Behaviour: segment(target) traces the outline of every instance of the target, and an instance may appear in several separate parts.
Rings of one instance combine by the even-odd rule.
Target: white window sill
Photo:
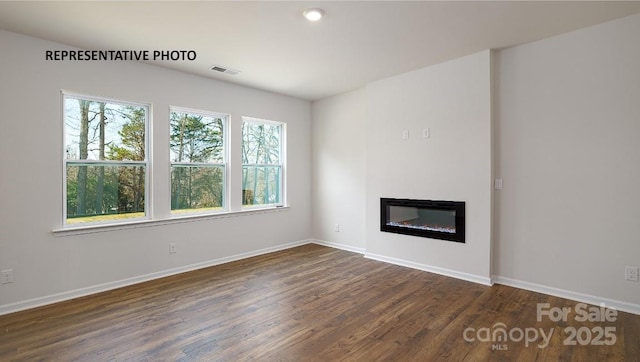
[[[219,219],[247,215],[277,212],[288,210],[290,206],[270,206],[266,207],[256,207],[248,208],[238,211],[234,211],[211,214],[204,214],[182,215],[164,219],[148,220],[150,219],[140,220],[136,220],[121,222],[110,224],[105,224],[78,226],[70,226],[52,230],[53,236],[66,236],[86,234],[97,233],[118,230],[147,227],[192,222],[203,220]]]

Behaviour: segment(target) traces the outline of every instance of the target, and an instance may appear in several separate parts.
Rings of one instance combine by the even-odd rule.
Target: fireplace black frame
[[[389,232],[430,238],[465,243],[465,202],[453,201],[419,200],[409,199],[380,198],[380,230],[384,232]],[[456,232],[452,233],[430,230],[402,227],[400,226],[388,225],[391,206],[397,206],[423,208],[438,210],[455,211],[455,220]]]

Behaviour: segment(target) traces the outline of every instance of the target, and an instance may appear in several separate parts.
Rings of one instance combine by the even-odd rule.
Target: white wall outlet
[[[402,130],[402,139],[404,140],[408,140],[409,138],[409,132],[408,130],[404,130],[403,132]]]
[[[428,139],[426,138],[430,138],[430,130],[429,128],[425,128],[424,130],[423,128],[423,138]]]
[[[335,232],[340,232],[340,224],[335,224],[334,229]]]
[[[13,275],[13,270],[11,269],[7,270],[5,270],[0,272],[0,283],[3,284],[13,283],[14,280]]]
[[[639,280],[639,267],[625,266],[625,280],[630,281],[638,282]]]
[[[502,190],[503,188],[503,179],[501,178],[496,178],[494,184],[495,191],[496,190]]]
[[[172,254],[177,252],[177,250],[176,243],[170,243],[169,246],[169,253]]]

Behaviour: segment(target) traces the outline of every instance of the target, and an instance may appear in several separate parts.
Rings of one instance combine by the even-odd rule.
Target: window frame
[[[168,120],[169,122],[169,139],[167,143],[169,156],[169,212],[170,218],[179,218],[228,213],[230,209],[229,196],[229,162],[230,156],[229,127],[231,115],[224,113],[177,106],[169,106]],[[171,131],[171,112],[199,115],[222,119],[222,125],[223,135],[222,139],[223,145],[223,163],[191,162],[175,162],[171,161],[171,147],[170,143]],[[223,166],[222,188],[223,188],[222,194],[223,200],[221,209],[217,210],[187,212],[183,213],[173,211],[171,204],[171,200],[173,193],[171,186],[172,170],[174,164],[178,164],[182,166],[209,167]]]
[[[283,211],[290,208],[287,202],[287,123],[246,116],[239,117],[242,122],[234,123],[231,114],[169,105],[166,122],[169,128],[170,111],[201,114],[221,118],[223,123],[224,164],[214,164],[223,167],[223,208],[215,210],[180,214],[171,212],[171,160],[159,161],[154,158],[155,148],[154,133],[158,131],[154,122],[154,107],[152,102],[123,100],[118,98],[92,95],[82,92],[78,92],[61,89],[59,101],[60,108],[59,115],[61,130],[61,194],[62,210],[59,227],[52,230],[53,235],[58,236],[75,235],[133,228],[248,215],[259,213]],[[66,104],[68,99],[78,99],[115,105],[138,107],[144,109],[144,160],[137,161],[125,160],[90,160],[68,159],[67,148],[68,137],[76,137],[74,133],[67,134],[67,108]],[[94,165],[131,167],[136,166],[144,167],[144,215],[117,219],[68,223],[68,169],[68,165]],[[279,138],[279,164],[242,164],[243,122],[276,125],[280,127]],[[239,197],[243,188],[243,176],[242,169],[245,165],[278,167],[280,175],[278,182],[279,203],[243,205],[243,200]],[[158,196],[154,183],[159,181],[168,186],[169,194],[169,204],[154,199]],[[161,148],[161,153],[171,154],[169,139],[166,139]],[[166,170],[166,177],[161,175],[156,175],[156,162],[168,162],[160,166],[160,170]],[[163,128],[159,132],[170,134],[169,130]],[[162,210],[156,210],[157,205],[162,206]],[[231,161],[240,161],[237,165]],[[156,180],[161,176],[163,180]],[[96,158],[94,155],[87,158]]]
[[[62,204],[63,208],[62,217],[62,229],[74,229],[88,227],[107,225],[117,225],[150,220],[153,219],[153,212],[151,196],[152,165],[150,149],[152,149],[150,131],[152,128],[152,104],[145,102],[124,101],[119,99],[88,95],[81,93],[61,90],[60,94],[62,133]],[[125,160],[121,161],[115,160],[71,160],[67,159],[66,134],[67,127],[66,122],[66,100],[69,99],[79,99],[94,102],[108,103],[129,106],[140,107],[145,109],[145,133],[144,137],[145,147],[145,159],[141,161]],[[67,196],[67,168],[68,164],[118,166],[143,166],[145,171],[144,184],[144,216],[120,219],[100,221],[76,223],[72,224],[68,223]]]
[[[280,175],[278,185],[278,191],[281,199],[277,203],[261,204],[245,205],[243,199],[240,200],[240,205],[242,210],[266,209],[271,208],[280,208],[287,205],[286,190],[286,123],[282,122],[247,116],[242,116],[240,143],[241,160],[240,165],[241,171],[246,166],[278,166],[280,169]],[[244,144],[244,123],[276,125],[280,127],[279,142],[279,164],[245,164],[242,159],[242,148]],[[244,175],[242,173],[240,180],[239,188],[243,191]]]

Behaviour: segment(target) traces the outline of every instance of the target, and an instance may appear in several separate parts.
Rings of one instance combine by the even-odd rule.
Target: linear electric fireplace
[[[381,231],[404,234],[465,243],[465,202],[404,199],[381,198]]]

